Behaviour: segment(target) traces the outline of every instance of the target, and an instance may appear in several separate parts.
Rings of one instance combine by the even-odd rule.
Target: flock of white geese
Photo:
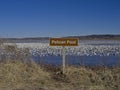
[[[82,56],[86,55],[87,56],[94,56],[92,55],[104,56],[119,55],[120,55],[120,44],[116,44],[114,41],[111,46],[111,43],[106,45],[102,44],[98,44],[100,43],[96,44],[92,45],[93,44],[79,43],[79,46],[71,47],[73,46],[69,47],[65,47],[66,55]],[[30,49],[30,53],[33,55],[47,56],[48,55],[54,55],[56,56],[61,55],[62,49],[62,47],[56,46],[49,46],[49,43],[16,43],[16,45],[20,48],[28,48]]]

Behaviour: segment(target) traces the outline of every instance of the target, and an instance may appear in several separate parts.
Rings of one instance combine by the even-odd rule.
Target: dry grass
[[[42,67],[33,62],[30,62],[26,64],[19,60],[15,60],[17,61],[8,61],[4,63],[0,63],[0,90],[120,90],[120,67],[108,68],[98,68],[97,70],[95,66],[95,68],[77,67],[68,66],[66,72],[66,74],[62,74],[59,68],[60,67],[45,66],[48,68]],[[49,68],[48,70],[46,69]]]
[[[81,85],[84,89],[85,90],[120,90],[120,67],[108,68],[107,67],[103,68],[100,67],[99,69],[96,69],[96,66],[95,69],[88,68],[82,67],[77,68],[73,67],[68,67],[67,75],[70,79],[71,80],[71,84],[76,87],[81,88]]]
[[[23,89],[28,90],[34,90],[31,88],[44,88],[44,86],[49,86],[49,85],[48,81],[52,81],[50,77],[50,74],[44,71],[38,66],[33,62],[29,63],[28,65],[21,62],[22,61],[17,61],[11,62],[9,61],[5,63],[1,63],[0,66],[0,90],[12,90],[16,89],[14,90],[18,89],[23,90],[21,89],[25,90]]]

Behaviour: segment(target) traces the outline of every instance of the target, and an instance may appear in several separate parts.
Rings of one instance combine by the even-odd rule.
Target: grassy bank
[[[76,67],[70,66],[66,67],[66,74],[62,74],[60,68],[61,67],[56,67],[48,65],[35,64],[35,63],[31,61],[32,62],[26,63],[26,64],[21,61],[15,60],[17,61],[7,61],[2,63],[1,61],[0,66],[0,90],[120,90],[120,67],[109,68],[105,67],[82,67]]]

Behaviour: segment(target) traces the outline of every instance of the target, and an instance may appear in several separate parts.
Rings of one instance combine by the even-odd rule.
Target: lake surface
[[[66,54],[66,64],[71,65],[117,65],[120,60],[120,41],[116,40],[80,40],[79,42],[79,46],[75,47],[67,47],[65,48]],[[34,43],[35,42],[29,43],[16,43],[16,45],[20,48],[29,48],[33,59],[37,62],[39,62],[39,61],[43,63],[55,65],[61,65],[62,63],[62,58],[61,54],[62,50],[62,47],[57,47],[49,46],[49,42],[47,41],[46,40],[44,44],[44,42]]]
[[[81,65],[92,66],[99,65],[112,66],[120,64],[120,56],[71,56],[67,55],[66,58],[66,65]],[[54,56],[48,55],[50,56],[33,56],[33,60],[34,58],[35,62],[39,63],[37,62],[41,62],[45,64],[58,65],[62,65],[62,56]]]

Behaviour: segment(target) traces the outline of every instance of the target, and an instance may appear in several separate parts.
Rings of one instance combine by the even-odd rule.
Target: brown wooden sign
[[[78,46],[78,38],[50,38],[50,44],[49,42],[50,46]]]

